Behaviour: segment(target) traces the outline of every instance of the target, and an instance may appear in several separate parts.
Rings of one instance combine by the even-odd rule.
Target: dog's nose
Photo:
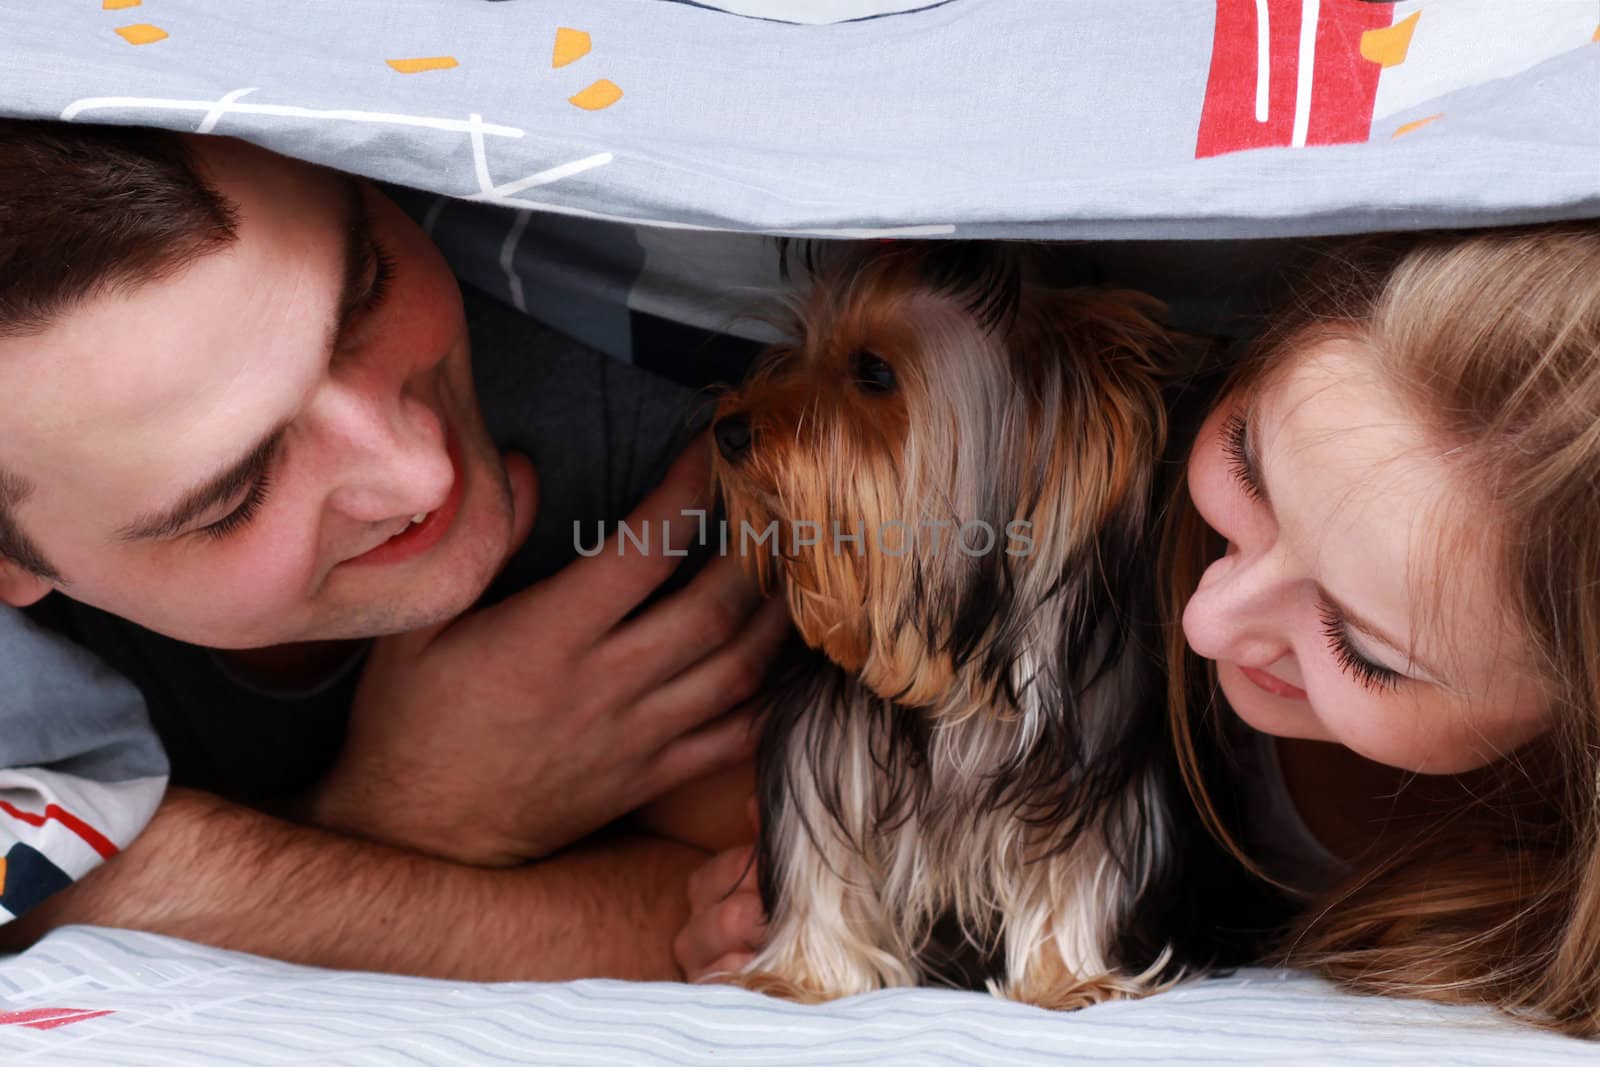
[[[751,435],[748,416],[742,413],[729,415],[719,419],[714,423],[713,432],[719,452],[728,462],[737,462],[743,459],[750,449]]]

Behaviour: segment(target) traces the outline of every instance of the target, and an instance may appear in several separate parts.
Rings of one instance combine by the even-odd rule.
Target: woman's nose
[[[1184,612],[1183,625],[1187,641],[1195,653],[1205,658],[1265,669],[1290,651],[1288,610],[1295,586],[1281,553],[1274,550],[1248,554],[1231,545],[1225,555],[1208,566]]]
[[[456,477],[442,421],[426,402],[404,390],[384,396],[372,390],[330,381],[316,398],[316,423],[328,437],[329,454],[335,457],[328,505],[358,522],[375,523],[431,512],[445,501]]]

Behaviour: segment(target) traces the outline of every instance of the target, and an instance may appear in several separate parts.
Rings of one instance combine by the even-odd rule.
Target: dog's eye
[[[882,394],[892,392],[896,386],[894,370],[888,363],[878,356],[869,352],[860,352],[855,357],[854,371],[856,384],[865,392]]]

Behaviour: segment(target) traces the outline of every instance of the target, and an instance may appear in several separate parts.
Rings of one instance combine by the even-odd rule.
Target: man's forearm
[[[648,837],[589,843],[536,864],[501,870],[475,868],[301,826],[193,791],[172,790],[148,828],[126,851],[17,922],[0,928],[0,946],[15,950],[56,926],[79,922],[133,928],[311,965],[481,980],[559,980],[594,977],[670,980],[678,977],[670,941],[689,913],[683,890],[688,874],[705,856],[690,849]]]

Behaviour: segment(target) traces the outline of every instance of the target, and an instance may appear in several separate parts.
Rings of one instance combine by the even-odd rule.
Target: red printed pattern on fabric
[[[0,810],[33,827],[42,827],[47,820],[56,820],[82,839],[103,858],[109,859],[118,853],[117,846],[93,826],[57,805],[49,804],[42,815],[23,811],[8,802],[0,801]]]
[[[1391,25],[1393,10],[1389,5],[1347,0],[1218,0],[1212,57],[1196,148],[1196,159],[1254,148],[1365,142],[1369,136],[1381,65],[1361,55],[1362,34]]]
[[[110,1010],[93,1011],[73,1008],[41,1008],[16,1011],[0,1011],[0,1026],[16,1025],[38,1030],[50,1030],[115,1013]]]

